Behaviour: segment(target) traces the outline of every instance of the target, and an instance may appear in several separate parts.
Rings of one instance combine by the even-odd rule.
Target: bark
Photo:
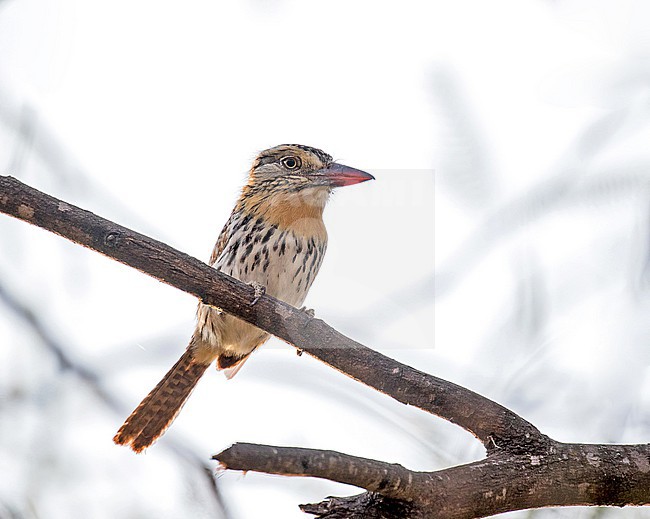
[[[351,517],[378,518],[407,517],[465,518],[482,517],[512,510],[550,506],[591,505],[645,505],[650,503],[650,448],[646,445],[599,445],[563,444],[550,439],[516,413],[470,390],[422,372],[384,356],[344,336],[319,319],[266,295],[256,300],[254,289],[169,246],[31,188],[13,178],[0,176],[0,211],[48,230],[139,270],[271,333],[347,375],[407,405],[412,405],[457,424],[475,435],[486,447],[487,457],[483,460],[434,472],[416,472],[401,466],[335,452],[238,443],[214,457],[227,469],[252,470],[276,474],[319,477],[358,486],[369,491],[356,496],[329,499],[321,503],[302,506],[303,510],[324,518]]]
[[[273,447],[250,444],[237,444],[214,457],[229,469],[248,470],[285,475],[318,477],[367,489],[370,493],[343,499],[334,498],[322,503],[307,506],[306,510],[317,512],[323,518],[338,517],[343,509],[352,514],[339,517],[366,517],[361,513],[356,516],[353,510],[378,507],[377,497],[368,501],[368,494],[379,494],[388,500],[381,501],[382,517],[405,517],[402,509],[394,505],[395,499],[410,506],[408,517],[428,517],[457,519],[483,517],[509,511],[554,506],[617,506],[650,504],[650,450],[647,445],[564,444],[552,440],[544,443],[545,447],[530,454],[508,451],[507,444],[503,450],[493,452],[486,459],[434,472],[410,471],[401,466],[353,457],[330,451]]]

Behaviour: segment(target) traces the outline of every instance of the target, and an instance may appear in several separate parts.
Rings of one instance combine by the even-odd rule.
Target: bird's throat
[[[324,240],[328,239],[322,217],[324,208],[329,196],[329,190],[322,188],[315,188],[294,192],[264,193],[251,193],[241,198],[240,203],[244,212],[264,219],[268,224],[273,225],[282,230],[290,230],[299,235]]]

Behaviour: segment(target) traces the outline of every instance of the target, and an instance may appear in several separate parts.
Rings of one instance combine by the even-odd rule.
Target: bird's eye
[[[281,161],[282,165],[287,169],[290,170],[294,170],[298,169],[301,165],[300,159],[296,157],[290,156],[288,157],[284,157]]]

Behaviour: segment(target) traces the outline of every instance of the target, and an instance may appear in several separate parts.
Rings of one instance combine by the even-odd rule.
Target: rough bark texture
[[[406,404],[415,406],[453,422],[474,434],[487,448],[487,459],[434,472],[415,472],[401,466],[330,451],[237,444],[213,457],[228,469],[260,471],[275,474],[320,477],[365,488],[367,493],[345,498],[329,498],[321,503],[301,506],[303,510],[323,518],[466,518],[483,517],[507,511],[548,506],[601,505],[617,506],[650,504],[650,448],[646,445],[599,445],[563,444],[550,439],[517,414],[478,394],[390,359],[342,335],[322,321],[268,296],[263,296],[256,302],[253,288],[214,270],[206,264],[166,245],[26,186],[12,177],[0,177],[0,211],[51,231],[146,273],[264,329],[349,376]]]
[[[359,495],[348,497],[329,497],[324,501],[319,503],[300,505],[301,510],[323,519],[400,519],[416,517],[413,506],[407,502],[391,499],[376,493],[367,492]]]
[[[318,477],[366,488],[370,493],[343,499],[332,498],[322,503],[307,506],[305,511],[310,510],[322,518],[339,517],[342,507],[352,514],[344,517],[366,517],[352,512],[366,507],[377,508],[377,499],[367,499],[370,494],[377,493],[386,498],[380,517],[405,517],[402,510],[393,506],[395,499],[409,505],[409,517],[428,517],[457,519],[483,517],[507,511],[554,506],[602,505],[617,506],[650,504],[650,450],[647,445],[613,445],[567,444],[544,439],[541,447],[530,453],[520,453],[518,446],[513,453],[506,445],[483,460],[434,472],[410,471],[401,466],[354,457],[330,451],[273,447],[250,444],[236,444],[213,457],[228,469],[251,470],[275,474]]]

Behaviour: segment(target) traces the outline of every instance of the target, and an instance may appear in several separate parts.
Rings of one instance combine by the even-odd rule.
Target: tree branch
[[[627,446],[563,444],[550,439],[517,414],[478,394],[390,359],[344,336],[320,320],[266,295],[255,302],[254,289],[171,247],[33,189],[13,178],[0,176],[0,211],[53,232],[137,269],[161,281],[189,293],[282,339],[351,377],[396,399],[447,419],[473,433],[487,447],[488,457],[484,460],[434,472],[415,472],[398,465],[360,458],[330,451],[238,444],[215,456],[226,468],[325,478],[366,488],[370,492],[348,498],[333,498],[317,505],[304,505],[303,509],[324,518],[353,517],[373,518],[430,517],[455,519],[481,517],[506,511],[560,505],[610,505],[614,506],[650,504],[650,447],[646,445]]]
[[[568,444],[551,441],[546,452],[539,454],[514,454],[508,451],[492,453],[487,459],[433,472],[414,472],[401,466],[359,458],[331,451],[275,447],[238,443],[213,457],[227,468],[238,470],[251,470],[293,476],[312,476],[354,485],[385,496],[389,501],[381,501],[384,517],[404,517],[403,510],[395,509],[395,515],[391,515],[392,501],[397,499],[410,504],[410,515],[452,519],[477,518],[508,511],[555,506],[617,506],[650,504],[650,448],[646,445],[602,445]],[[337,517],[341,510],[369,510],[379,505],[377,498],[369,499],[366,493],[352,498],[334,499],[305,507],[324,518]],[[339,517],[357,517],[352,514]]]
[[[409,470],[398,464],[391,464],[374,460],[352,456],[333,451],[286,447],[275,447],[244,443],[238,443],[212,457],[228,469],[237,470],[248,470],[288,476],[308,476],[322,478],[367,489],[372,492],[379,492],[386,497],[403,500],[411,500],[413,486],[420,486],[416,480],[428,477],[427,473],[417,473]]]
[[[0,176],[0,212],[36,225],[139,270],[163,282],[194,295],[206,303],[217,307],[263,329],[324,362],[341,372],[406,404],[414,406],[446,419],[466,429],[482,441],[488,450],[499,446],[502,442],[525,449],[531,438],[538,438],[542,435],[533,425],[506,408],[478,394],[457,385],[427,374],[389,358],[341,334],[322,321],[265,294],[254,305],[255,295],[252,287],[212,268],[206,264],[165,244],[126,228],[25,185],[12,177]]]

